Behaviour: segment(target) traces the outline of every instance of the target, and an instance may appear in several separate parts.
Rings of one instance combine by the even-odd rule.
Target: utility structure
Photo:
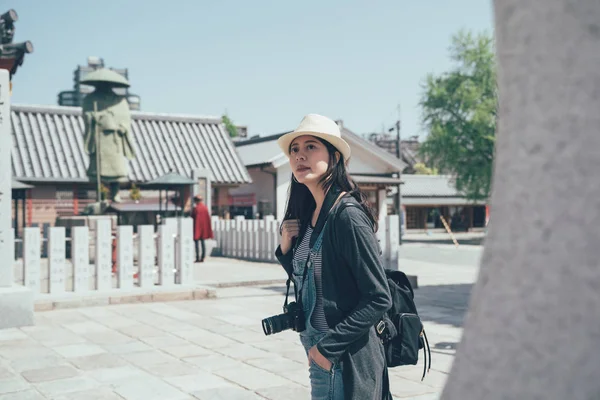
[[[399,245],[402,245],[402,235],[403,217],[401,195],[401,187],[402,183],[400,182],[397,186],[397,197],[396,202],[397,206],[397,210],[399,218]],[[388,132],[396,131],[396,156],[399,160],[402,158],[401,151],[401,140],[400,133],[401,123],[399,118],[395,124],[395,126],[389,129]],[[401,179],[402,174],[400,171],[398,174],[398,178]]]
[[[84,98],[95,90],[93,85],[86,84],[85,79],[87,76],[95,71],[103,69],[108,69],[123,77],[125,80],[129,80],[129,70],[126,68],[107,68],[103,58],[95,56],[89,56],[87,59],[87,65],[78,65],[73,72],[73,89],[62,91],[58,94],[58,104],[62,106],[77,107],[82,107],[84,103]],[[141,110],[141,101],[140,96],[130,92],[129,86],[121,86],[119,87],[114,87],[113,91],[120,96],[124,97],[128,102],[130,110],[137,111]]]
[[[9,71],[9,78],[11,82],[19,66],[23,65],[25,54],[33,53],[33,45],[30,41],[26,41],[18,43],[13,43],[13,40],[15,32],[15,23],[18,19],[18,15],[14,9],[9,10],[0,16],[0,69],[4,69]]]

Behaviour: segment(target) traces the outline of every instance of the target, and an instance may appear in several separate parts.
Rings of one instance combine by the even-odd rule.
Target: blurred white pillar
[[[513,399],[580,400],[596,398],[600,395],[600,358],[597,353],[600,343],[600,189],[598,174],[600,162],[600,0],[495,0],[496,35],[499,66],[500,112],[490,228],[484,252],[479,280],[475,286],[462,340],[442,399]]]

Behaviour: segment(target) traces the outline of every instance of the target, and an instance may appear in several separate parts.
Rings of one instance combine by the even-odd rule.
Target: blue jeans
[[[329,372],[311,360],[309,367],[309,375],[311,386],[311,400],[344,400],[342,370],[339,364],[334,364]],[[307,354],[309,349],[316,345],[320,339],[324,336],[324,333],[308,336],[303,333],[299,336]]]
[[[316,302],[316,290],[314,278],[314,267],[312,267],[312,262],[308,263],[308,269],[304,282],[302,280],[306,266],[304,262],[300,262],[293,260],[293,277],[297,287],[301,289],[301,295],[304,313],[306,320],[306,330],[300,333],[300,339],[306,353],[322,339],[326,332],[317,331],[311,324],[311,318]],[[309,374],[311,386],[311,400],[344,400],[342,370],[340,364],[334,364],[330,371],[321,367],[311,360],[309,367]],[[321,243],[322,237],[320,236],[310,252],[319,251]]]

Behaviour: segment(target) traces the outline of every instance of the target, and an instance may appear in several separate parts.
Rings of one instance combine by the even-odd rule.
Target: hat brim
[[[111,81],[99,80],[88,80],[86,81],[82,81],[80,82],[81,84],[95,87],[100,86],[110,86],[114,88],[129,88],[130,86],[128,83]]]
[[[351,151],[350,147],[346,141],[340,137],[320,132],[302,131],[294,131],[281,136],[277,141],[282,151],[289,157],[290,144],[298,137],[308,135],[317,137],[325,140],[332,144],[342,155],[346,162],[351,158]]]

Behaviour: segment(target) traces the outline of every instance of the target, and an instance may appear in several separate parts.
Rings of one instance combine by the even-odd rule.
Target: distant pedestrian
[[[204,262],[205,256],[205,240],[214,238],[211,223],[210,215],[206,206],[204,205],[202,196],[196,195],[194,198],[194,207],[192,210],[192,214],[194,229],[194,236],[196,256],[196,262]],[[202,252],[200,257],[199,250],[199,244],[201,244]]]
[[[292,178],[287,208],[281,230],[281,243],[276,252],[276,256],[299,290],[298,299],[301,303],[303,327],[298,328],[301,342],[307,352],[312,400],[390,400],[389,381],[382,343],[374,327],[393,303],[391,298],[376,236],[377,225],[373,211],[366,198],[348,173],[347,164],[351,154],[350,146],[343,140],[338,126],[334,121],[316,114],[306,115],[296,130],[279,138],[278,143],[288,157],[292,172]]]

